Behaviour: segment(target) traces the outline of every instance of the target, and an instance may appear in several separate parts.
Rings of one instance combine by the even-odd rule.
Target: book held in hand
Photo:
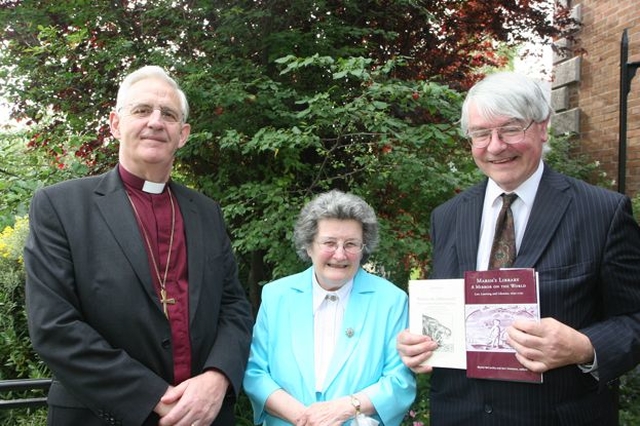
[[[506,329],[517,319],[539,321],[540,317],[537,275],[533,268],[510,268],[484,271],[466,271],[464,280],[466,355],[467,377],[474,378],[542,383],[542,374],[533,372],[525,368],[515,357],[515,350],[506,343]]]
[[[464,318],[464,279],[426,279],[409,281],[409,328],[411,333],[427,335],[438,342],[439,347],[425,363],[433,367],[462,369],[466,369],[465,331]]]

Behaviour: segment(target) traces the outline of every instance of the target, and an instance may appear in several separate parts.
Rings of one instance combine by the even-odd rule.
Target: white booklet
[[[409,328],[411,333],[427,335],[438,342],[439,347],[428,360],[425,364],[435,367],[445,368],[466,369],[465,309],[465,302],[464,279],[429,279],[425,280],[409,280]]]

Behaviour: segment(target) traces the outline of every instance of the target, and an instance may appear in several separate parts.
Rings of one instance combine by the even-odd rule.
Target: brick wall
[[[554,120],[557,130],[577,130],[580,138],[580,150],[594,160],[598,160],[607,174],[607,179],[615,181],[613,189],[618,189],[620,74],[620,49],[623,30],[627,29],[629,43],[627,63],[636,63],[640,61],[640,0],[574,0],[571,4],[575,17],[582,22],[582,29],[576,34],[577,40],[572,46],[585,50],[581,54],[568,57],[554,57],[554,78],[552,98],[557,114]],[[625,193],[632,196],[640,192],[640,68],[632,81],[628,98],[627,119],[627,151]],[[567,43],[562,39],[558,43]]]

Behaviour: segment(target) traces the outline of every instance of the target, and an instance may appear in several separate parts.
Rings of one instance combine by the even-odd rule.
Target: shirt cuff
[[[588,373],[592,375],[596,380],[599,380],[598,371],[597,372],[598,368],[597,355],[594,351],[594,359],[592,363],[578,364],[578,368],[584,373]]]

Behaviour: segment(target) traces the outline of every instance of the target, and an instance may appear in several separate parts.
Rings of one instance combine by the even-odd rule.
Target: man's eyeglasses
[[[482,129],[467,131],[466,135],[471,145],[475,148],[484,148],[490,144],[494,129],[496,131],[499,139],[506,144],[516,144],[521,142],[524,140],[526,131],[530,128],[534,121],[533,119],[527,126],[517,125],[510,125],[492,128]]]
[[[360,253],[365,248],[365,244],[358,241],[346,241],[342,243],[335,240],[324,240],[322,241],[316,241],[316,243],[320,248],[322,252],[329,254],[334,254],[340,246],[346,253],[354,255]]]
[[[156,107],[146,104],[134,104],[126,107],[126,114],[133,117],[138,119],[147,118],[151,116],[155,110],[160,111],[160,116],[162,121],[169,123],[175,123],[181,121],[181,114],[173,109],[165,107]],[[125,109],[124,107],[119,110]]]

